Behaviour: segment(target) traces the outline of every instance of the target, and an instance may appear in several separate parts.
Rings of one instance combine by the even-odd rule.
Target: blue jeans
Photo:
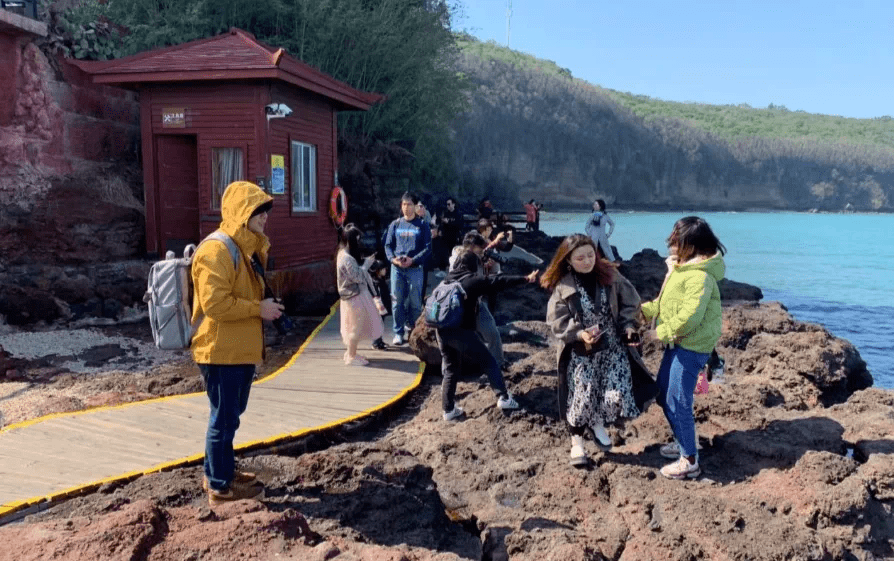
[[[662,408],[683,456],[697,456],[697,448],[693,406],[694,391],[700,371],[708,360],[709,354],[698,353],[676,346],[665,350],[657,378],[659,389],[657,401]]]
[[[492,388],[498,397],[504,397],[508,394],[500,367],[481,339],[477,332],[461,328],[445,328],[436,330],[437,340],[442,357],[442,405],[444,412],[450,412],[454,409],[456,388],[459,376],[462,372],[464,362],[468,364],[480,372],[480,368],[484,368]]]
[[[423,278],[423,267],[417,267],[401,268],[393,264],[390,277],[392,297],[393,327],[395,335],[403,335],[404,325],[414,326],[416,321],[422,312]]]
[[[204,472],[211,488],[220,491],[226,490],[234,478],[235,462],[233,443],[236,431],[239,427],[241,414],[246,410],[251,386],[255,372],[255,365],[218,365],[198,364],[206,386],[206,390],[210,403],[210,412],[205,445]]]

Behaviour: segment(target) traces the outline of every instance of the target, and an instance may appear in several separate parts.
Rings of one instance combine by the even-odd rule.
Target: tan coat
[[[586,327],[579,320],[576,314],[572,310],[571,298],[577,295],[576,285],[570,273],[560,280],[553,291],[548,304],[546,321],[550,326],[555,336],[564,343],[569,344],[578,341],[578,333]],[[638,327],[637,317],[639,312],[640,298],[636,290],[630,282],[619,273],[615,273],[613,281],[608,288],[607,294],[612,315],[619,334],[624,332],[628,327],[634,329]]]
[[[582,311],[576,285],[570,272],[555,287],[548,303],[546,321],[553,333],[560,343],[557,350],[557,365],[559,380],[558,394],[560,415],[564,418],[567,395],[567,377],[572,345],[581,342],[577,334],[586,327],[581,322]],[[607,295],[615,328],[620,336],[629,328],[636,329],[638,325],[640,298],[635,288],[625,277],[616,272],[612,283],[607,287]],[[643,410],[645,405],[657,392],[653,376],[644,363],[637,349],[625,345],[631,367],[634,395],[638,407]]]
[[[267,236],[249,231],[246,225],[253,211],[273,198],[251,182],[234,182],[225,190],[221,204],[222,220],[220,228],[236,242],[240,251],[240,261],[236,267],[224,242],[213,240],[201,244],[194,258],[191,272],[195,292],[192,319],[194,323],[204,312],[205,317],[194,336],[191,347],[194,359],[199,364],[233,365],[262,363],[264,353],[264,344],[262,320],[260,316],[260,303],[264,296],[263,280],[253,270],[250,259],[256,252],[265,268],[270,245]]]

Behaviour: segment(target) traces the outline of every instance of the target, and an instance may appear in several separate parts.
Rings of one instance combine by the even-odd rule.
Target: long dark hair
[[[363,246],[361,240],[363,233],[359,228],[352,223],[349,223],[339,230],[339,249],[344,248],[350,256],[354,258],[358,264],[362,262],[362,258],[361,251]]]
[[[552,291],[562,278],[573,270],[569,260],[572,252],[581,247],[589,245],[593,248],[597,256],[593,271],[597,276],[599,283],[605,286],[611,284],[616,273],[616,266],[603,258],[598,257],[601,255],[592,239],[588,236],[580,234],[574,234],[565,238],[560,245],[549,265],[541,276],[540,283],[542,287],[548,290]]]
[[[691,259],[696,256],[710,257],[718,253],[725,256],[726,248],[719,240],[705,220],[696,216],[688,216],[680,219],[676,222],[670,235],[667,239],[668,246],[677,245],[677,262],[682,263]]]

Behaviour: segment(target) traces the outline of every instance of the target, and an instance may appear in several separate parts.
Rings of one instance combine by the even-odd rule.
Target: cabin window
[[[316,211],[317,206],[316,183],[316,147],[308,144],[291,141],[291,179],[292,211]]]
[[[244,152],[242,148],[230,148],[212,148],[212,164],[211,168],[212,172],[212,197],[211,204],[213,210],[220,210],[222,197],[224,191],[229,184],[235,181],[244,180]]]

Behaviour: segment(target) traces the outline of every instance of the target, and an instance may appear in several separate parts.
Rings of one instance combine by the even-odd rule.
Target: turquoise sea
[[[894,389],[894,234],[894,215],[866,214],[821,214],[770,212],[710,212],[700,213],[630,212],[609,210],[616,227],[610,241],[625,260],[644,248],[652,248],[666,256],[665,240],[677,219],[690,214],[696,214],[706,219],[728,251],[726,258],[727,278],[761,287],[765,301],[780,301],[797,320],[822,324],[833,334],[854,343],[873,375],[876,387]],[[541,230],[550,235],[561,236],[582,231],[589,214],[543,212],[541,216]]]

